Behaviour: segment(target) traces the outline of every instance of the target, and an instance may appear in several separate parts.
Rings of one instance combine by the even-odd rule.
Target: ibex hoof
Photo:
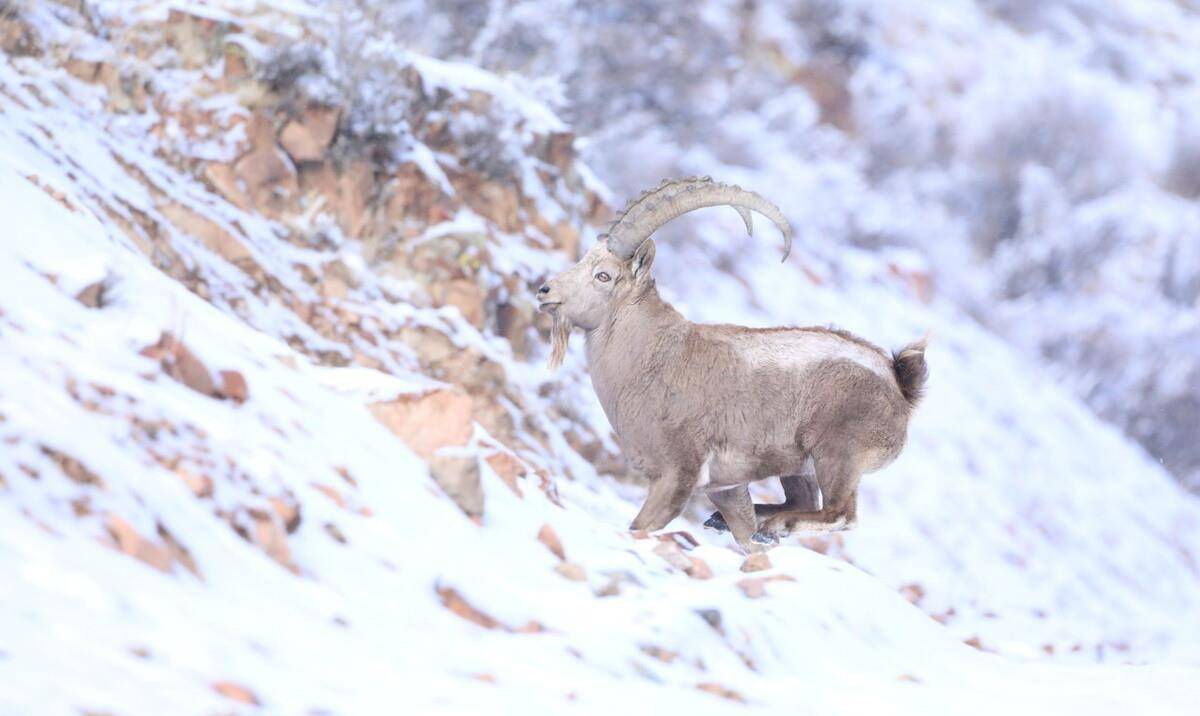
[[[755,532],[751,537],[751,542],[762,545],[777,545],[780,539],[776,536],[767,534],[760,530]]]
[[[704,527],[714,530],[719,533],[722,533],[728,531],[728,525],[719,511],[715,511],[703,524]]]

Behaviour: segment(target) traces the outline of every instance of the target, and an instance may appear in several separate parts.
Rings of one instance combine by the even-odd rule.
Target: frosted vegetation
[[[1195,471],[1197,243],[1197,136],[1187,122],[1197,23],[1180,3],[770,3],[444,3],[271,0],[0,2],[0,524],[0,713],[781,713],[1129,713],[1196,714],[1200,702],[1200,502],[1176,482]],[[589,385],[577,339],[559,373],[544,369],[546,325],[532,314],[532,290],[571,261],[626,193],[680,173],[709,173],[760,191],[781,206],[799,234],[792,258],[779,264],[778,237],[763,222],[749,239],[732,210],[704,212],[662,234],[655,268],[661,290],[689,319],[762,325],[835,323],[892,349],[932,329],[930,386],[900,460],[863,481],[857,530],[776,547],[768,569],[746,573],[733,540],[698,528],[712,506],[700,499],[662,535],[629,533],[645,484],[626,473]],[[760,485],[758,500],[779,499],[777,486]]]

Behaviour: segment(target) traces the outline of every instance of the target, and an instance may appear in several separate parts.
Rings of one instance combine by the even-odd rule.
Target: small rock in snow
[[[466,457],[438,455],[429,459],[429,470],[435,481],[468,516],[482,516],[484,507],[484,496],[480,482],[479,460],[475,457]]]
[[[538,532],[537,539],[561,560],[565,560],[565,551],[561,540],[554,529],[548,524],[544,524]]]
[[[221,387],[219,392],[222,396],[239,404],[244,403],[248,397],[248,386],[245,378],[240,372],[233,370],[222,370],[219,374]]]
[[[243,685],[230,681],[218,681],[211,686],[216,692],[224,697],[242,704],[257,706],[261,705],[259,698],[251,689]]]
[[[756,553],[748,556],[745,560],[740,568],[742,572],[754,572],[766,570],[773,567],[766,553]]]
[[[571,562],[563,562],[556,566],[555,571],[561,576],[572,581],[583,582],[587,579],[585,570],[581,565]]]

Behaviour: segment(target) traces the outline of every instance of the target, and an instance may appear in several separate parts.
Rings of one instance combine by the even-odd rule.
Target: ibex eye
[[[611,278],[609,274],[605,272],[600,272],[594,277],[598,280],[602,282],[608,282]]]

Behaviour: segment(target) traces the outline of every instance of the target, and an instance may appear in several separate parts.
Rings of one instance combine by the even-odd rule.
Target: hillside
[[[801,232],[795,255],[783,266],[767,227],[748,240],[731,215],[706,214],[662,240],[656,270],[662,289],[690,319],[752,323],[836,323],[891,348],[932,329],[931,386],[900,461],[864,481],[858,530],[773,549],[770,569],[747,573],[732,541],[699,528],[705,501],[658,536],[626,531],[645,488],[627,474],[589,385],[577,343],[559,373],[546,370],[546,326],[533,310],[532,291],[594,235],[619,199],[588,169],[569,125],[514,78],[389,47],[388,90],[403,98],[385,133],[313,82],[284,82],[288,48],[325,42],[328,17],[305,2],[162,2],[23,5],[0,21],[0,198],[6,225],[0,244],[0,697],[3,713],[413,713],[542,712],[673,709],[723,713],[784,707],[829,712],[1130,712],[1193,713],[1200,704],[1200,626],[1180,618],[1200,608],[1200,505],[1139,448],[929,284],[929,268],[914,251],[855,249]],[[805,227],[788,193],[732,166],[724,179],[759,189]]]

